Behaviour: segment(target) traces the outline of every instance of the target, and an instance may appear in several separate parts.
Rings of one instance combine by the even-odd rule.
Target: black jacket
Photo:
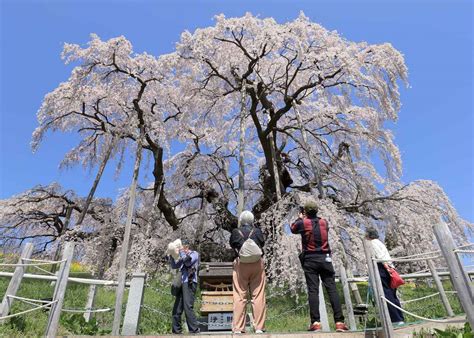
[[[255,241],[256,244],[261,248],[263,248],[265,241],[265,237],[260,229],[251,225],[244,225],[243,227],[237,228],[233,230],[230,239],[230,244],[233,249],[238,252],[242,246],[249,233],[254,229],[252,236],[250,238]],[[245,238],[241,235],[244,234]]]

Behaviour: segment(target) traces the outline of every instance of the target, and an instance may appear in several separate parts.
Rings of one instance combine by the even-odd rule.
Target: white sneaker
[[[242,332],[240,331],[234,331],[233,334],[242,334]]]
[[[405,324],[405,322],[404,321],[401,321],[397,322],[393,322],[392,324],[396,326],[401,326]]]
[[[258,334],[262,334],[265,332],[261,330],[256,330],[255,333]]]

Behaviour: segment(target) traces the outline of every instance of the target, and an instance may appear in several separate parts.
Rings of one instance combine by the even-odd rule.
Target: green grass
[[[171,333],[171,312],[174,300],[170,293],[169,284],[165,281],[159,282],[155,280],[145,289],[144,304],[139,327],[139,333],[144,335]],[[310,322],[306,295],[302,292],[299,297],[281,296],[269,298],[267,304],[267,319],[266,324],[268,332],[293,332],[305,330]],[[83,322],[82,315],[62,313],[58,335],[79,334],[105,334],[110,333],[113,319],[113,311],[96,314],[94,322],[88,323]],[[0,327],[0,336],[22,337],[27,336],[42,336],[45,331],[48,315],[47,311],[38,310],[20,317],[8,320]],[[410,311],[429,318],[439,318],[445,316],[445,311],[438,296],[414,303],[407,304],[403,307]],[[29,280],[25,279],[22,284],[17,295],[29,298],[52,298],[54,287],[49,281]],[[84,308],[88,292],[88,285],[69,283],[65,298],[64,308]],[[421,297],[437,291],[423,283],[417,285],[409,284],[402,286],[401,290],[404,300]],[[98,287],[95,308],[114,307],[115,289],[108,287]],[[461,307],[455,295],[448,295],[455,314],[461,313]],[[374,306],[370,306],[367,327],[374,327],[376,315]],[[12,309],[12,314],[32,307],[16,300]],[[4,294],[9,282],[9,278],[0,277],[0,295]],[[367,283],[358,283],[361,296],[365,301],[367,293]],[[362,317],[358,324],[358,329],[364,329],[364,321]],[[331,323],[332,319],[331,307],[327,304],[328,313]],[[407,316],[406,322],[417,322],[417,319]],[[445,280],[445,289],[452,290],[451,284]],[[199,311],[199,291],[198,298],[195,308]],[[342,290],[338,290],[343,304]],[[77,270],[74,274],[79,273],[85,273]]]

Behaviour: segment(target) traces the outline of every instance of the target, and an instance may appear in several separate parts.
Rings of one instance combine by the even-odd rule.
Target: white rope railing
[[[474,254],[474,250],[469,250],[459,249],[455,249],[454,251],[455,253],[470,254]]]
[[[49,275],[55,276],[55,273],[53,273],[50,271],[45,270],[45,269],[39,267],[39,266],[35,266],[33,267],[40,271],[44,272]]]
[[[37,308],[30,309],[17,313],[14,314],[1,317],[0,316],[0,320],[3,320],[19,316],[37,310],[44,308],[50,307],[51,305],[56,303],[59,300],[55,300],[53,301],[52,301],[40,306],[35,307]]]
[[[390,301],[383,296],[379,297],[394,307],[403,312],[409,315],[422,320],[431,322],[444,323],[456,323],[461,322],[463,323],[467,320],[463,319],[432,319],[420,316],[408,311],[401,308]]]
[[[62,312],[75,313],[96,313],[107,312],[113,310],[110,308],[105,308],[95,309],[91,308],[81,309],[70,309],[65,308],[61,309]]]
[[[16,299],[22,301],[28,301],[38,303],[48,303],[52,301],[48,300],[40,300],[28,298],[16,296],[11,295],[7,295],[8,298]]]
[[[34,262],[43,263],[54,264],[58,264],[64,262],[65,260],[56,261],[50,260],[33,259],[29,258],[21,258],[21,260]]]
[[[421,300],[430,298],[436,296],[440,294],[441,293],[437,292],[426,296],[414,299],[412,299],[404,301],[400,301],[401,304],[406,304],[414,302]]]
[[[45,265],[51,265],[61,263],[66,261],[67,260],[63,260],[59,261],[44,262],[30,263],[0,263],[0,266],[7,267],[27,267],[31,266],[33,267]],[[27,259],[22,259],[25,260]]]
[[[455,249],[463,249],[469,247],[474,246],[474,243],[470,243],[468,244],[459,246]]]
[[[94,313],[107,312],[113,310],[110,308],[102,308],[96,309],[92,308],[80,309],[70,309],[64,308],[60,310],[64,312],[75,313]],[[8,298],[16,299],[23,302],[27,304],[36,306],[38,305],[37,303],[49,304],[52,302],[50,301],[49,301],[33,299],[22,297],[7,295]],[[50,308],[49,306],[48,309]]]
[[[430,260],[439,258],[443,257],[441,255],[437,255],[437,256],[424,257],[420,258],[404,259],[397,258],[385,259],[372,259],[376,262],[414,262],[419,261]]]
[[[22,302],[30,305],[37,306],[38,306],[38,303],[42,304],[46,304],[52,301],[49,301],[51,300],[45,301],[39,300],[26,298],[20,297],[16,297],[8,295],[7,297],[17,299]],[[46,308],[49,309],[50,309],[50,307]]]
[[[440,250],[435,250],[437,251],[433,251],[424,253],[410,255],[398,257],[394,257],[397,259],[401,259],[417,257],[422,256],[430,255],[440,253]],[[422,259],[428,259],[426,258],[422,257],[424,258]]]

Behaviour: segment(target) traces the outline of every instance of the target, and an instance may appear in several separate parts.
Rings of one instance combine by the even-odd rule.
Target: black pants
[[[197,287],[197,283],[193,282],[188,283],[183,283],[181,288],[178,290],[173,308],[172,315],[172,332],[178,334],[182,333],[181,317],[184,309],[187,325],[190,333],[199,333],[199,328],[196,317],[194,311],[194,307],[195,295]]]
[[[390,289],[390,275],[382,264],[379,263],[377,264],[380,275],[384,293],[385,297],[391,302],[400,307],[401,307],[400,302],[396,294],[397,289]],[[387,303],[387,305],[391,321],[396,322],[404,321],[404,317],[402,312],[398,309]]]
[[[323,257],[317,257],[313,256],[306,256],[303,260],[303,268],[306,280],[308,292],[308,299],[310,311],[311,323],[320,321],[319,302],[319,279],[321,276],[321,280],[328,294],[333,311],[335,322],[344,322],[344,317],[342,311],[341,305],[337,291],[335,281],[335,272],[331,262],[325,262]]]

